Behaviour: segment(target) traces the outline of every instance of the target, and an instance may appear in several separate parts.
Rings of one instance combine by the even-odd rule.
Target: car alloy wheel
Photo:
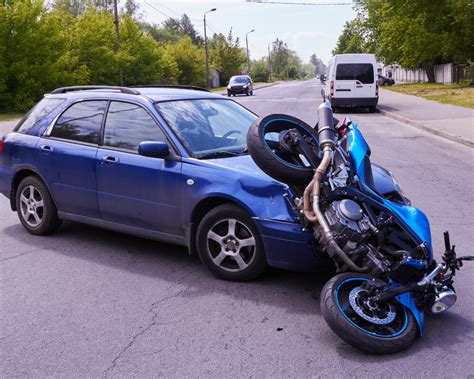
[[[196,244],[199,256],[203,264],[209,269],[212,274],[221,279],[236,281],[247,281],[255,279],[265,271],[267,267],[266,256],[263,243],[258,229],[249,215],[245,210],[233,204],[222,204],[209,211],[202,219],[197,229],[196,238]]]
[[[21,181],[16,190],[15,201],[16,209],[19,217],[22,224],[29,233],[36,235],[46,235],[56,231],[61,224],[61,221],[58,217],[57,209],[46,186],[42,180],[35,176],[28,176]]]
[[[39,190],[32,185],[24,187],[20,195],[20,211],[22,216],[24,220],[30,227],[34,228],[38,227],[41,223],[43,219],[44,213],[44,201]]]
[[[226,271],[233,272],[244,270],[251,264],[255,256],[256,244],[255,238],[249,228],[241,222],[234,219],[228,219],[217,222],[210,230],[207,235],[208,249],[213,261],[217,266]]]

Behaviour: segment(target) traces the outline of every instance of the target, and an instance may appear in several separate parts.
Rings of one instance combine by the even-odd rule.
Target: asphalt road
[[[25,232],[3,196],[0,200],[0,327],[0,377],[6,377],[252,377],[364,377],[449,378],[474,377],[474,295],[474,263],[455,277],[459,300],[448,314],[428,318],[425,333],[408,351],[389,356],[373,356],[357,351],[336,337],[325,324],[319,309],[318,296],[326,278],[317,275],[271,270],[260,280],[245,284],[220,281],[212,278],[198,261],[189,257],[185,249],[66,222],[58,233],[50,237],[34,237]],[[471,254],[474,231],[474,208],[473,149],[441,139],[377,114],[361,112],[350,115],[360,126],[372,149],[372,160],[390,169],[397,177],[409,198],[429,215],[436,251],[442,251],[442,231],[448,227],[460,253]],[[259,114],[275,112],[292,114],[311,124],[315,123],[320,88],[317,82],[291,82],[255,91],[254,97],[235,97],[238,101]]]

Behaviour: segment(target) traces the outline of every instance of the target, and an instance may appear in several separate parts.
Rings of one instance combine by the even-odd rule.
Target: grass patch
[[[219,87],[213,88],[210,90],[213,92],[218,92],[226,90],[228,88],[225,86],[221,86],[223,87]]]
[[[418,83],[398,85],[384,88],[393,91],[421,97],[425,98],[425,99],[437,101],[441,103],[466,107],[470,108],[474,108],[474,86],[470,86],[468,82],[463,83],[447,85],[435,83]]]
[[[8,112],[6,113],[0,113],[0,121],[8,121],[21,118],[23,117],[23,115],[22,113]]]

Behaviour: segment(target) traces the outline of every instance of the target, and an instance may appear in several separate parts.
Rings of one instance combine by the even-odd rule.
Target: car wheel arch
[[[52,199],[54,204],[57,209],[57,204],[51,191],[47,183],[43,178],[37,171],[33,169],[28,167],[29,168],[22,168],[17,171],[14,176],[12,180],[11,188],[10,193],[10,204],[12,211],[17,211],[16,206],[16,195],[18,187],[22,180],[30,176],[34,176],[38,178],[43,182],[47,189]]]
[[[200,200],[194,207],[191,213],[190,219],[188,224],[190,227],[188,239],[188,243],[189,254],[192,256],[197,256],[196,239],[196,233],[200,222],[205,215],[213,209],[221,205],[226,204],[230,204],[235,205],[242,209],[248,213],[250,217],[255,217],[254,213],[247,207],[235,199],[224,196],[211,196]]]

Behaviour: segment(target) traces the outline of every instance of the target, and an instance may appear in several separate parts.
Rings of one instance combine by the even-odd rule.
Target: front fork
[[[420,281],[400,286],[395,282],[391,280],[390,286],[383,291],[371,297],[369,301],[376,303],[394,298],[410,310],[418,323],[420,334],[421,336],[424,325],[424,310],[420,310],[416,304],[413,295],[414,291],[426,289],[431,286],[436,288],[436,293],[434,299],[430,305],[432,313],[440,313],[445,311],[451,307],[456,301],[456,294],[452,288],[454,273],[462,267],[462,261],[474,261],[474,256],[470,256],[456,257],[455,246],[450,244],[449,232],[444,232],[445,252],[442,258],[443,262],[436,265],[434,269],[423,277]]]

